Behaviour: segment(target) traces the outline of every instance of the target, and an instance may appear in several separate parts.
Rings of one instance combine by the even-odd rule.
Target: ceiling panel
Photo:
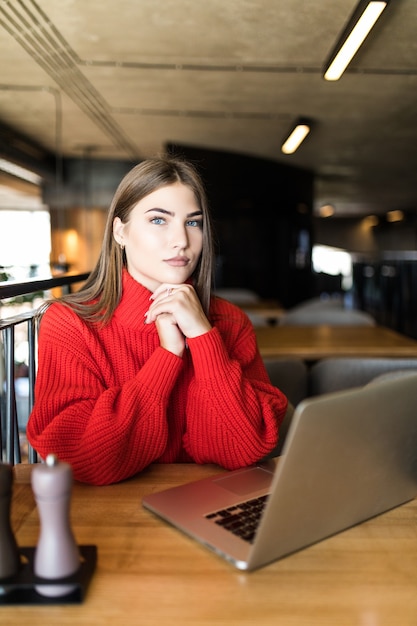
[[[392,0],[372,34],[341,80],[330,84],[321,78],[321,67],[356,4],[355,0],[298,0],[205,0],[164,0],[163,4],[150,0],[59,0],[4,0],[0,4],[0,119],[52,151],[59,147],[65,157],[90,154],[96,158],[140,159],[161,152],[168,141],[216,149],[236,151],[311,169],[316,173],[316,207],[331,201],[340,217],[370,212],[381,213],[394,207],[417,211],[417,188],[415,181],[417,158],[417,1],[413,0]],[[300,115],[314,118],[315,128],[304,144],[294,155],[285,157],[280,153],[280,143],[292,120]]]

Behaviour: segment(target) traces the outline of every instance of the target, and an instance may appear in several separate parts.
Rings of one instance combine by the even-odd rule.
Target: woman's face
[[[176,183],[161,188],[149,194],[134,206],[126,223],[122,223],[120,218],[115,218],[113,225],[113,233],[118,244],[124,244],[128,271],[135,279],[152,292],[162,283],[179,284],[184,283],[193,273],[198,263],[201,254],[203,242],[203,215],[191,189],[182,183]]]

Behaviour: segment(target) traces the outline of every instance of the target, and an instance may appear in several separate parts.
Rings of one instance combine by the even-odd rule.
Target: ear
[[[119,245],[123,245],[123,229],[124,225],[120,218],[119,217],[115,217],[113,223],[113,235],[115,240]]]

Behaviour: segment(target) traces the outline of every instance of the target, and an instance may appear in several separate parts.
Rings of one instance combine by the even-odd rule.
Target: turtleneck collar
[[[123,325],[132,328],[140,328],[144,326],[144,317],[149,308],[151,303],[150,299],[152,292],[132,277],[125,267],[122,272],[122,297],[114,313],[114,317]],[[190,284],[194,284],[191,277],[186,282]],[[153,324],[145,327],[149,329],[154,328]]]
[[[134,279],[124,267],[122,275],[122,297],[114,313],[114,317],[125,326],[133,328],[143,328],[144,324],[144,317],[150,305],[150,297],[153,293]]]

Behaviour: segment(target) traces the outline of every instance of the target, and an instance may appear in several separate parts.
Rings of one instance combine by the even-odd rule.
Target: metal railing
[[[28,388],[27,415],[31,412],[34,402],[34,387],[36,375],[36,359],[38,324],[38,308],[20,314],[0,319],[1,346],[0,373],[0,460],[13,464],[22,462],[19,432],[18,414],[16,398],[15,380],[16,376],[16,362],[15,355],[16,329],[25,326],[28,346]],[[39,292],[47,292],[56,287],[61,287],[64,293],[71,292],[71,285],[84,282],[90,273],[69,273],[43,279],[36,278],[21,282],[0,282],[0,304],[6,299],[33,294]],[[37,461],[37,454],[28,444],[28,462],[32,463]]]

